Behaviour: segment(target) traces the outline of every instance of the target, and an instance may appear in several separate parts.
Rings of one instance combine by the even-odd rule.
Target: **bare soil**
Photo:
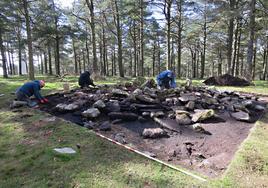
[[[156,128],[160,126],[149,118],[142,121],[134,121],[128,122],[122,121],[111,123],[111,131],[99,131],[97,127],[94,131],[98,131],[102,134],[112,139],[114,139],[118,133],[124,138],[128,145],[140,151],[153,153],[159,159],[174,165],[179,165],[184,167],[201,173],[210,177],[217,177],[223,173],[232,159],[239,146],[248,135],[256,120],[260,118],[263,113],[257,113],[253,114],[254,120],[252,123],[237,121],[231,117],[227,111],[220,111],[216,113],[221,119],[225,120],[225,122],[214,119],[200,123],[205,129],[211,133],[210,135],[197,132],[187,126],[178,126],[176,120],[165,118],[166,122],[178,127],[178,132],[165,129],[168,134],[168,137],[153,139],[145,139],[141,136],[142,132],[145,128]],[[54,115],[82,126],[84,125],[84,119],[81,115],[82,112],[92,106],[90,102],[84,105],[83,107],[76,111],[63,113],[55,110],[56,105],[63,102],[68,102],[64,96],[64,94],[55,94],[46,97],[51,101],[47,104],[40,106],[40,109]],[[93,121],[99,123],[109,120],[107,113],[108,112],[102,111],[101,115]],[[87,90],[86,93],[94,93],[96,90]],[[263,102],[259,100],[261,104]]]

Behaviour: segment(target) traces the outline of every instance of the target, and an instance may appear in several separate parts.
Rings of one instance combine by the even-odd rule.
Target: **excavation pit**
[[[181,166],[200,173],[209,177],[216,177],[222,174],[227,168],[239,146],[248,135],[255,122],[265,113],[266,107],[266,103],[254,95],[245,95],[235,92],[211,90],[206,88],[198,87],[184,88],[161,91],[151,88],[145,88],[142,90],[131,87],[127,88],[120,86],[102,86],[98,89],[94,88],[81,90],[73,90],[67,93],[58,93],[47,96],[50,102],[40,106],[41,110],[56,116],[93,130],[109,138],[168,163],[177,166]]]

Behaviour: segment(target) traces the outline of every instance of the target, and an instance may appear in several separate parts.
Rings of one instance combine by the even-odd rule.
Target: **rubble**
[[[78,109],[80,107],[76,104],[71,103],[73,104],[68,104],[60,103],[62,104],[57,104],[55,108],[59,110],[60,111],[64,112],[65,111],[73,111]]]
[[[87,118],[95,118],[99,116],[100,115],[100,111],[96,108],[89,108],[89,109],[83,112],[82,111],[82,116],[86,117]]]
[[[93,104],[94,109],[95,108],[102,109],[106,107],[105,103],[101,100],[99,100],[97,101]]]
[[[192,121],[195,122],[200,122],[210,118],[214,116],[215,113],[214,110],[211,109],[207,110],[201,110],[197,109],[199,110],[194,110],[195,114],[192,115]]]

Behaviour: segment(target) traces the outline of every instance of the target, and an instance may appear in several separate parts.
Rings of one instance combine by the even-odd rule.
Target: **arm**
[[[97,85],[94,84],[92,79],[89,79],[89,85],[96,87],[95,86]]]
[[[39,91],[39,87],[40,86],[36,85],[34,87],[34,94],[35,98],[39,100],[43,100],[43,97],[41,95]]]
[[[173,77],[171,81],[171,83],[170,83],[172,88],[176,88],[176,84],[175,77]]]

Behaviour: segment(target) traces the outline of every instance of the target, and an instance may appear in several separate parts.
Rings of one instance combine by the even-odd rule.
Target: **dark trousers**
[[[31,101],[30,97],[29,97],[22,92],[20,91],[16,91],[15,95],[16,95],[17,100],[22,101],[24,101],[28,103],[26,104],[30,107],[36,106],[38,104],[34,101]]]

